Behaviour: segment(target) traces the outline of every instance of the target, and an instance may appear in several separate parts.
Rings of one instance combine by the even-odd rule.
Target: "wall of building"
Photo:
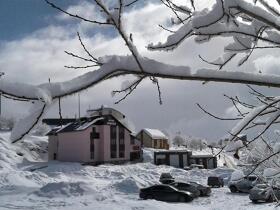
[[[87,128],[87,130],[83,131],[68,132],[62,133],[57,133],[59,141],[58,146],[58,154],[57,158],[59,161],[78,162],[85,162],[89,159],[90,155],[89,144],[89,137],[90,133]]]
[[[170,152],[166,151],[163,151],[159,152],[155,152],[154,155],[154,163],[157,165],[166,164],[164,165],[169,165],[182,168],[186,166],[190,166],[192,164],[199,164],[204,166],[204,168],[209,169],[217,168],[217,158],[212,156],[202,156],[204,157],[198,156],[192,156],[192,152],[191,151],[185,152],[180,152],[172,151]]]
[[[153,148],[153,143],[151,137],[144,132],[143,133],[143,129],[136,137],[142,142],[142,144],[144,147]]]
[[[169,149],[168,140],[166,139],[156,139],[152,140],[153,142],[153,148],[160,149]]]
[[[116,158],[111,158],[111,152],[110,145],[111,147],[110,125],[103,125],[103,132],[102,136],[104,143],[104,157],[103,161],[106,162],[124,161],[128,161],[130,158],[130,133],[127,129],[123,130],[125,131],[124,137],[125,149],[125,154],[123,158],[120,158],[119,155],[119,126],[117,126],[116,131],[117,152]]]
[[[49,137],[48,146],[48,160],[54,160],[54,155],[55,153],[57,157],[58,149],[58,137],[54,135],[50,135]]]
[[[134,149],[130,142],[130,131],[124,128],[124,138],[125,148],[124,157],[122,158],[119,157],[119,125],[117,125],[116,135],[117,139],[117,158],[111,158],[111,144],[110,125],[96,125],[94,126],[99,135],[99,139],[94,139],[94,159],[91,159],[90,150],[90,135],[92,131],[92,126],[91,126],[85,130],[72,132],[58,133],[57,136],[49,136],[49,160],[53,160],[53,154],[57,152],[57,160],[61,161],[74,162],[99,163],[110,162],[121,162],[130,160],[130,152]],[[138,142],[138,143],[140,147],[140,142]]]
[[[183,168],[186,166],[188,166],[188,161],[191,155],[191,152],[185,151],[187,152],[167,152],[161,151],[163,152],[158,152],[154,153],[154,163],[157,165],[166,164],[164,165],[169,165],[174,167]]]

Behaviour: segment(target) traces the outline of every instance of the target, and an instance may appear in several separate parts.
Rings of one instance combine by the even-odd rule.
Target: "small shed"
[[[192,154],[190,158],[190,162],[189,160],[190,165],[192,164],[196,164],[203,165],[205,169],[210,169],[217,168],[217,159],[214,155],[208,154]]]
[[[141,142],[144,148],[145,147],[159,149],[169,149],[168,138],[163,132],[157,129],[156,129],[144,128],[146,129],[142,129],[136,136]]]
[[[188,150],[167,150],[165,151],[155,151],[154,154],[154,163],[157,165],[168,165],[180,168],[184,168],[184,166],[189,165],[189,163],[192,152]]]
[[[157,165],[168,165],[179,168],[183,168],[190,165],[195,164],[203,165],[205,169],[209,169],[216,168],[217,166],[217,158],[214,156],[210,154],[205,154],[193,155],[191,150],[164,150],[162,151],[155,151],[154,154],[154,164]]]

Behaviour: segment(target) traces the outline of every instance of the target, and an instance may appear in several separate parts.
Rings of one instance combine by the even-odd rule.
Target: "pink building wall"
[[[59,133],[55,136],[49,136],[49,160],[53,160],[53,153],[57,152],[57,160],[61,161],[74,162],[94,162],[98,163],[118,161],[126,161],[130,160],[130,152],[132,151],[132,147],[130,144],[130,133],[126,128],[124,138],[125,146],[125,154],[124,158],[119,158],[119,129],[117,125],[117,158],[111,158],[110,147],[110,125],[95,125],[96,130],[99,134],[99,139],[95,139],[94,153],[94,159],[90,159],[90,135],[93,126],[91,126],[85,130],[69,132]]]

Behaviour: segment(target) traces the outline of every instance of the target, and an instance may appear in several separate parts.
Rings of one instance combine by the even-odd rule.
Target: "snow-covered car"
[[[237,180],[230,180],[230,183],[229,181],[228,186],[231,192],[235,193],[236,192],[243,192],[247,193],[256,185],[262,183],[262,182],[258,177],[254,175],[249,175],[251,176],[246,176]]]
[[[140,189],[139,197],[142,199],[153,199],[161,201],[174,202],[189,202],[193,200],[194,198],[193,194],[187,191],[181,191],[169,185],[163,185],[165,184],[161,185],[154,185],[150,187]]]
[[[280,188],[275,186],[270,186],[267,184],[257,184],[257,185],[253,187],[250,191],[249,197],[252,201],[253,203],[262,202],[272,202],[276,200],[277,197],[277,200],[280,199]]]
[[[169,184],[175,181],[175,178],[173,177],[172,176],[170,173],[162,173],[159,180],[162,184]]]
[[[224,185],[223,179],[221,177],[217,176],[209,176],[207,181],[207,185],[213,187],[223,187]]]

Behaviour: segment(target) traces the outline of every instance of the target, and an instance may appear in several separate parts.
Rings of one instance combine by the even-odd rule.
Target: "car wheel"
[[[252,202],[254,203],[258,203],[258,200],[253,199]]]
[[[237,188],[235,186],[231,186],[229,187],[231,192],[234,193],[235,193],[237,192]]]
[[[274,201],[273,196],[271,194],[266,201],[267,202],[271,203],[272,202]]]

